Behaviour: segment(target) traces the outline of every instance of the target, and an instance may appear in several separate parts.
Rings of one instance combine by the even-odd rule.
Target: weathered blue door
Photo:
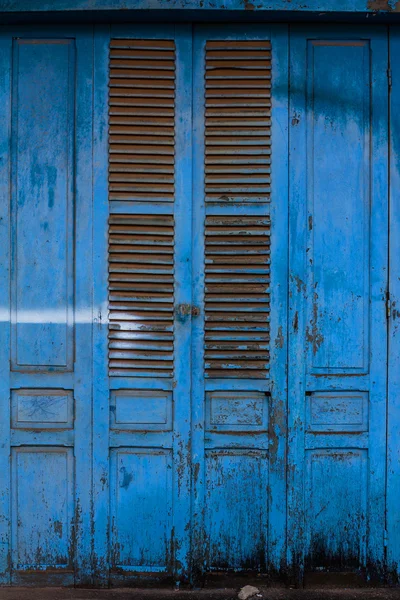
[[[382,575],[385,553],[385,472],[386,450],[388,238],[388,42],[386,29],[340,28],[294,29],[291,38],[291,100],[290,155],[291,159],[289,313],[289,458],[289,501],[288,505],[289,559],[297,571],[326,576],[325,571],[350,571],[371,577]]]
[[[24,29],[0,34],[1,153],[0,280],[1,308],[0,383],[1,490],[0,495],[0,569],[2,583],[89,583],[91,576],[91,400],[92,394],[91,335],[92,325],[91,270],[92,40],[91,30],[54,28],[48,29]]]
[[[388,40],[385,28],[288,28],[282,25],[131,25],[74,28],[29,28],[0,34],[0,296],[1,300],[0,389],[0,562],[2,583],[116,584],[149,579],[185,581],[224,572],[292,573],[300,580],[333,571],[370,577],[382,575],[385,562],[385,509],[388,316],[391,320],[391,347],[396,348],[395,306],[396,284],[392,282],[392,304],[388,303]],[[390,441],[389,504],[394,511],[398,478],[396,444]],[[392,358],[389,427],[397,433],[395,363]],[[398,561],[395,544],[398,521],[393,517],[391,565]]]
[[[278,571],[285,552],[285,489],[287,310],[287,126],[288,116],[287,67],[287,27],[214,26],[195,28],[194,37],[193,101],[194,111],[194,188],[193,303],[200,308],[200,316],[193,320],[193,424],[193,512],[194,560],[197,568],[215,572],[227,570]]]
[[[96,37],[95,108],[95,160],[98,164],[94,189],[98,210],[95,216],[95,227],[99,233],[95,248],[96,310],[103,316],[95,335],[94,470],[94,516],[97,577],[113,580],[135,578],[139,575],[187,577],[190,533],[191,307],[192,182],[191,173],[191,29],[187,26],[142,26],[99,30]]]

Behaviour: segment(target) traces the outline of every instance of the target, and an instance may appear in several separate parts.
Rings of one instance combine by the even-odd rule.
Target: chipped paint
[[[48,281],[40,288],[31,262],[42,260],[55,226],[69,228],[53,262],[45,263],[55,282],[66,281],[77,305],[69,322],[62,304],[43,310],[27,304],[10,328],[10,306],[0,307],[5,349],[1,357],[1,439],[6,484],[0,493],[0,558],[5,582],[18,581],[20,555],[27,579],[47,574],[65,583],[106,586],[171,579],[178,585],[204,581],[204,575],[237,572],[303,581],[304,569],[324,574],[330,570],[357,571],[369,578],[382,575],[384,473],[386,381],[386,324],[382,302],[386,280],[379,281],[380,293],[370,292],[377,279],[386,276],[374,245],[363,289],[354,289],[360,255],[349,231],[363,221],[365,205],[372,212],[364,229],[357,230],[356,243],[369,251],[369,223],[385,222],[385,195],[372,187],[385,180],[384,150],[366,152],[363,145],[375,141],[375,130],[385,122],[385,34],[343,32],[339,29],[321,30],[296,32],[290,43],[293,54],[291,116],[287,113],[287,28],[272,28],[273,44],[257,26],[197,27],[193,39],[191,26],[126,25],[113,28],[113,55],[132,64],[136,46],[128,38],[155,43],[171,53],[147,80],[147,101],[156,103],[156,116],[141,103],[145,116],[171,120],[157,122],[167,142],[150,144],[143,163],[137,162],[137,149],[119,153],[121,139],[112,139],[112,155],[123,156],[107,171],[107,146],[91,148],[93,101],[104,132],[111,117],[118,137],[122,126],[138,139],[149,124],[132,123],[132,96],[125,96],[135,77],[114,77],[110,90],[120,89],[107,115],[109,40],[104,28],[82,38],[72,29],[53,30],[26,50],[16,36],[4,33],[0,58],[5,73],[18,64],[1,93],[6,117],[12,123],[14,94],[6,86],[26,72],[41,81],[27,65],[43,51],[43,38],[62,49],[51,48],[48,75],[64,83],[68,71],[71,112],[65,121],[77,137],[70,141],[77,159],[67,156],[72,173],[52,166],[58,155],[47,150],[44,170],[33,164],[18,205],[18,228],[6,214],[0,214],[0,228],[19,258],[14,270],[26,268],[26,293],[47,298]],[[227,112],[228,126],[214,123],[222,118],[213,93],[238,77],[237,65],[218,75],[222,41],[225,63],[238,48],[242,51],[265,64],[252,94],[234,92],[241,110],[239,126],[264,130],[257,138],[259,156],[272,157],[273,175],[248,150]],[[147,176],[147,193],[169,176],[163,203],[147,201],[129,187],[140,164],[151,165],[163,146],[170,147],[174,162],[159,177]],[[324,198],[352,169],[356,174],[335,198],[346,198],[362,178],[357,168],[374,156],[371,198],[355,192],[342,206]],[[367,362],[361,363],[351,345],[359,314],[356,310],[346,336],[338,330],[349,312],[363,299],[368,318],[359,329],[369,344]],[[287,211],[287,124],[297,146],[289,160],[300,161],[289,190],[296,200]],[[227,0],[223,4],[202,1],[201,8],[258,11],[272,3]],[[63,204],[63,218],[53,218],[61,204],[55,190],[61,181],[76,192],[77,202]],[[327,69],[311,80],[313,108],[322,97],[323,109],[307,112],[311,92],[305,92],[311,50],[314,69]],[[367,88],[363,110],[367,114],[373,99],[379,117],[358,118],[358,104],[346,98]],[[27,117],[33,109],[50,111],[58,96],[42,94],[33,106],[21,95]],[[191,197],[203,186],[192,186],[192,171],[200,178],[207,160],[206,200]],[[110,295],[107,307],[107,265],[106,214],[114,201],[110,221]],[[6,255],[0,266],[7,302],[14,299]],[[43,152],[43,136],[33,128],[23,141]],[[15,165],[14,124],[3,145],[12,153],[4,162]],[[228,186],[226,179],[242,172],[249,191],[239,196],[240,181]],[[332,359],[349,360],[348,365],[317,362],[330,343]],[[292,222],[290,282],[286,243],[288,214]],[[393,342],[400,316],[393,299],[390,328]],[[373,3],[369,9],[397,12],[398,2]],[[269,124],[249,113],[248,100],[253,98]],[[92,52],[96,55],[96,90],[90,89]],[[324,139],[327,134],[344,154],[339,160]],[[192,114],[203,117],[206,97],[206,136],[200,120],[193,129]],[[90,175],[94,170],[96,210],[92,212]],[[58,140],[56,117],[44,131]],[[322,171],[323,193],[309,182]],[[340,102],[333,103],[328,83],[340,90]],[[107,172],[118,197],[107,197]],[[18,44],[18,63],[10,61],[9,48]],[[164,106],[154,100],[160,88],[167,99]],[[275,118],[285,124],[276,142]],[[25,213],[33,189],[36,209]],[[170,0],[167,8],[182,8],[183,0]],[[179,101],[180,115],[169,111],[176,97]],[[383,227],[379,247],[386,262]],[[322,157],[317,170],[306,161]],[[321,152],[302,146],[311,139]],[[230,155],[248,162],[238,163],[227,164]],[[204,153],[204,138],[216,154]],[[392,557],[389,563],[393,579],[397,567]],[[8,171],[1,170],[3,185],[8,184]],[[107,372],[107,349],[114,364]],[[24,251],[14,243],[15,228]],[[311,123],[315,137],[304,134]],[[273,106],[258,97],[262,90]],[[102,138],[95,122],[95,142]],[[364,76],[373,64],[374,78]],[[161,48],[150,49],[152,61]],[[194,106],[189,102],[195,80]],[[72,354],[62,355],[64,342]],[[231,127],[228,137],[218,128]],[[204,60],[211,61],[205,78]],[[88,248],[93,231],[95,248]],[[293,0],[287,10],[300,5]]]
[[[311,344],[313,353],[315,356],[324,340],[323,336],[320,332],[318,328],[318,295],[315,291],[313,295],[312,314],[312,318],[310,323],[310,327],[307,327],[306,332],[306,338],[307,342]]]
[[[28,0],[0,0],[0,11],[12,13],[25,12],[31,13],[36,12],[93,11],[121,11],[162,10],[166,11],[179,10],[240,11],[248,10],[255,11],[276,11],[326,14],[358,12],[362,14],[380,12],[389,14],[398,10],[396,0],[344,0],[339,4],[324,0],[260,0],[253,2],[246,0],[122,0],[98,0],[94,2],[90,0],[42,0],[33,4]]]
[[[382,11],[391,13],[396,12],[400,12],[400,2],[397,0],[368,0],[367,7],[368,10],[377,11]]]

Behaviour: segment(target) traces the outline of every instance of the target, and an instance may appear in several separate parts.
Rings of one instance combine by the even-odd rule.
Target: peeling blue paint
[[[318,12],[332,13],[341,12],[348,13],[352,12],[367,13],[391,13],[400,11],[400,4],[398,0],[344,0],[334,3],[328,0],[192,0],[50,0],[43,0],[33,3],[28,0],[0,0],[0,12],[11,13],[35,12],[94,11],[160,10],[167,11],[171,10],[252,11]]]
[[[0,583],[91,585],[127,584],[141,577],[197,583],[216,571],[261,573],[302,584],[305,576],[331,572],[356,574],[362,582],[400,580],[400,523],[397,504],[400,478],[398,295],[400,135],[396,110],[400,93],[400,68],[393,63],[391,153],[388,157],[388,36],[385,27],[288,27],[284,25],[122,25],[88,27],[5,29],[0,36],[0,297],[0,476]],[[107,164],[109,37],[173,40],[176,48],[175,203],[109,202]],[[111,210],[123,215],[165,214],[174,216],[174,366],[173,378],[153,373],[108,377],[107,219]],[[205,43],[222,39],[272,43],[271,110],[267,107],[271,145],[271,197],[261,202],[204,202],[205,112]],[[205,376],[205,221],[208,216],[262,219],[270,224],[269,372],[260,377]],[[323,3],[215,1],[173,0],[162,9],[259,10],[314,10]],[[115,2],[51,2],[51,10],[111,9]],[[362,10],[396,13],[399,2],[372,0]],[[392,57],[400,53],[399,30],[391,29]],[[0,10],[19,10],[28,4],[0,1]],[[162,2],[138,0],[134,8],[160,8]],[[339,10],[356,10],[360,2],[344,0]],[[389,158],[391,162],[391,222],[388,215]],[[138,340],[120,326],[117,334]],[[235,281],[227,302],[241,285]],[[131,8],[128,0],[117,7]]]

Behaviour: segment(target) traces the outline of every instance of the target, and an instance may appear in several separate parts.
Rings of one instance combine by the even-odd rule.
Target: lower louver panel
[[[270,271],[270,222],[268,217],[248,216],[208,216],[206,220],[205,237],[205,356],[206,377],[265,378],[267,374],[269,357]]]
[[[174,334],[173,330],[174,284],[174,218],[169,215],[127,215],[119,214],[110,216],[109,233],[109,365],[110,375],[119,376],[150,376],[171,377],[173,373],[173,352]]]

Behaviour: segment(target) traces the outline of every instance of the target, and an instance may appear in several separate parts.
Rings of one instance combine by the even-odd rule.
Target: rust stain
[[[270,464],[278,466],[282,459],[278,457],[278,453],[279,443],[285,431],[286,417],[285,405],[282,400],[277,400],[272,410],[270,424],[268,432],[270,448]]]
[[[127,472],[126,467],[125,468],[124,466],[120,468],[120,472],[122,475],[122,482],[120,483],[120,487],[126,489],[128,489],[131,482],[132,482],[133,478],[133,474]]]
[[[393,12],[400,12],[400,2],[395,0],[368,0],[367,7],[368,10],[378,11]]]
[[[278,349],[282,349],[284,345],[284,339],[282,326],[279,326],[278,333],[278,334],[275,341],[275,347]]]
[[[311,321],[311,329],[307,326],[306,335],[306,340],[312,344],[313,354],[315,355],[323,342],[324,338],[319,331],[317,326],[318,316],[318,303],[317,305],[318,298],[318,294],[314,292],[313,301],[313,315]]]
[[[294,333],[297,333],[298,331],[298,322],[299,318],[298,315],[298,311],[296,311],[294,316],[293,323],[293,327]]]
[[[300,115],[297,113],[295,113],[293,117],[291,122],[292,124],[292,126],[297,126],[300,122]]]
[[[55,533],[60,537],[58,538],[62,538],[63,532],[63,523],[57,520],[55,521],[54,521],[53,525]]]
[[[298,293],[305,292],[306,290],[306,286],[302,279],[299,276],[291,274],[291,280],[295,282],[296,288]]]

